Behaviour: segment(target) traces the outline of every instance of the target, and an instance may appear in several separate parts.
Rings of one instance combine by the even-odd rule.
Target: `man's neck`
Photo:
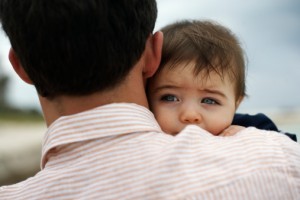
[[[134,74],[130,74],[124,82],[117,87],[111,90],[95,93],[94,94],[77,97],[71,96],[62,96],[58,97],[53,100],[48,99],[43,97],[39,97],[45,120],[48,127],[56,120],[62,116],[65,116],[74,114],[89,110],[103,105],[114,103],[135,103],[142,106],[148,108],[148,104],[147,100],[144,86],[144,82],[142,76],[135,76]]]

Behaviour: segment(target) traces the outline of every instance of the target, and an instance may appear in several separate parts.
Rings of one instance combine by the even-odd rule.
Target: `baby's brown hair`
[[[215,72],[219,74],[221,78],[225,75],[229,75],[229,77],[235,84],[235,94],[237,99],[246,95],[246,91],[245,76],[246,72],[245,55],[238,39],[229,29],[213,21],[202,20],[193,20],[191,21],[185,20],[168,25],[161,29],[164,34],[164,39],[161,64],[158,71],[167,66],[173,68],[183,64],[187,65],[193,61],[195,64],[194,72],[196,77],[201,72],[205,71],[208,76],[211,71]]]

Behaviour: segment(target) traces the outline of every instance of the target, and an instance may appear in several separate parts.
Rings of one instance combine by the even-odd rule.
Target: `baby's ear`
[[[28,76],[20,62],[20,61],[15,52],[12,48],[10,48],[8,57],[9,57],[10,62],[13,67],[14,70],[23,81],[29,84],[32,84],[32,82],[30,78]]]

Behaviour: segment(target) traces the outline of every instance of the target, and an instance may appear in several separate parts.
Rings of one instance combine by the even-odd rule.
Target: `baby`
[[[244,127],[231,124],[236,111],[246,94],[245,90],[245,64],[244,53],[236,36],[227,28],[215,22],[193,20],[195,21],[182,21],[167,26],[162,29],[164,36],[164,40],[161,64],[156,74],[148,81],[147,90],[150,107],[163,131],[174,136],[179,132],[187,125],[191,124],[199,126],[214,135],[233,135],[244,128]]]

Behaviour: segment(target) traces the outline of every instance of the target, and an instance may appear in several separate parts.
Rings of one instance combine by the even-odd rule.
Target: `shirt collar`
[[[115,103],[102,106],[83,112],[72,115],[60,117],[49,127],[45,135],[42,148],[42,159],[41,164],[42,168],[45,166],[47,153],[53,148],[61,145],[104,137],[139,132],[162,132],[152,113],[146,108],[136,104],[122,103]]]

